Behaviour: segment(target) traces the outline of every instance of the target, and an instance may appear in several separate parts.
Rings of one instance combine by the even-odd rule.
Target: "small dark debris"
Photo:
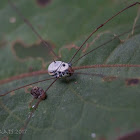
[[[39,87],[33,87],[30,93],[32,94],[35,99],[40,99],[45,100],[46,99],[46,95],[43,89]]]
[[[140,130],[138,131],[136,131],[132,133],[127,134],[124,136],[119,137],[117,140],[140,140]]]
[[[139,81],[139,79],[127,79],[126,81],[126,85],[131,86],[139,84],[140,79]]]
[[[52,1],[50,0],[36,0],[38,5],[42,6],[40,7],[45,7],[47,5]]]

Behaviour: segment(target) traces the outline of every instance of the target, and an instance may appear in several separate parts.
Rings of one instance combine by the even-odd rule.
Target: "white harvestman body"
[[[55,61],[51,63],[48,67],[48,74],[54,77],[58,78],[67,77],[71,76],[73,71],[70,63],[66,63],[61,61]]]

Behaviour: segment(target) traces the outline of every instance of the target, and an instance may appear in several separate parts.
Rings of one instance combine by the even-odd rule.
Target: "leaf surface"
[[[140,113],[139,108],[140,104],[139,100],[140,96],[140,72],[139,68],[91,68],[89,69],[82,69],[75,71],[91,74],[96,73],[106,75],[103,78],[95,76],[84,75],[80,74],[74,75],[70,78],[66,79],[57,80],[55,84],[48,90],[47,94],[48,98],[40,103],[39,106],[27,127],[27,131],[24,135],[23,139],[29,139],[42,140],[46,139],[51,140],[72,140],[70,139],[90,140],[94,139],[96,140],[103,139],[112,140],[129,132],[139,129],[140,121]],[[50,1],[46,7],[42,8],[37,5],[34,1],[27,1],[14,1],[23,14],[28,18],[45,40],[51,43],[55,52],[60,56],[63,61],[68,62],[74,53],[91,31],[121,9],[131,3],[123,1],[91,1],[67,1],[63,0],[57,1]],[[2,37],[0,42],[6,42],[0,46],[0,61],[2,68],[0,72],[0,79],[3,79],[30,71],[30,67],[34,71],[46,68],[50,61],[48,52],[42,51],[38,54],[41,59],[37,59],[36,50],[30,50],[28,55],[26,52],[26,48],[31,49],[30,46],[35,46],[39,40],[10,7],[7,2],[4,1],[0,7],[0,14],[1,20],[0,25],[2,28],[0,34]],[[132,36],[126,39],[128,34],[114,40],[108,44],[83,58],[74,65],[78,67],[87,65],[100,64],[140,64],[140,29],[137,28]],[[30,89],[22,89],[0,98],[0,129],[1,127],[0,136],[1,140],[5,135],[10,139],[14,140],[19,138],[19,131],[23,126],[29,115],[29,104],[33,97],[29,93]],[[83,48],[74,60],[88,51],[113,38],[115,33],[117,35],[129,30],[132,27],[137,14],[138,7],[134,7],[121,15],[103,28],[90,39],[87,43],[87,49]],[[49,77],[47,74],[25,78],[0,85],[0,94],[20,86]],[[46,89],[52,82],[51,80],[35,85]],[[3,130],[12,130],[13,128],[14,134],[2,134]],[[9,20],[13,17],[16,17],[16,22],[12,24]],[[115,79],[111,76],[116,76],[119,78]],[[136,24],[140,23],[139,17]],[[18,42],[23,42],[23,44],[18,45]],[[17,51],[13,52],[15,46]],[[20,50],[24,45],[24,50]],[[25,58],[30,56],[32,59],[28,58],[26,59]],[[19,60],[25,59],[23,62]],[[119,40],[124,40],[123,43]]]

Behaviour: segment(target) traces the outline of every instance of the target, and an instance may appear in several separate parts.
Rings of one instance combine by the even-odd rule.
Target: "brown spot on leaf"
[[[103,77],[103,81],[110,82],[118,78],[114,76],[109,76],[107,77]]]
[[[44,7],[48,5],[49,3],[50,5],[51,0],[36,0],[36,1],[39,6]]]
[[[127,134],[124,136],[119,137],[117,140],[140,140],[140,130],[138,131],[137,131]]]
[[[133,86],[139,84],[140,80],[138,79],[127,79],[126,81],[126,85],[129,86]]]
[[[10,17],[9,20],[10,23],[15,23],[16,22],[16,18],[14,17]]]
[[[79,47],[74,44],[69,44],[71,45],[67,45],[65,46],[60,48],[59,51],[59,55],[60,59],[62,56],[62,52],[64,49],[68,49],[68,51],[72,51],[70,50],[75,49],[76,52],[79,48]]]
[[[28,71],[29,69],[29,72],[33,72],[34,68],[33,70],[33,67],[29,67]]]
[[[1,40],[0,41],[0,48],[5,47],[3,46],[7,44],[7,43],[4,38]]]
[[[30,93],[30,90],[34,87],[32,85],[24,88],[25,89],[25,93]]]

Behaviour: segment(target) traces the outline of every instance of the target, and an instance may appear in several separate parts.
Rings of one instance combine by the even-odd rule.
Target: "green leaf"
[[[46,139],[51,140],[68,140],[72,139],[89,140],[95,139],[96,140],[103,139],[111,140],[132,131],[139,129],[140,121],[140,113],[139,108],[140,104],[139,100],[140,96],[140,72],[139,68],[119,68],[98,68],[82,69],[75,71],[91,74],[97,73],[105,75],[105,77],[101,77],[89,75],[75,74],[71,77],[66,79],[58,79],[54,84],[47,92],[47,99],[41,102],[30,121],[26,129],[23,139],[38,139],[42,140]],[[50,1],[45,7],[41,7],[34,1],[18,1],[13,1],[20,10],[31,22],[46,41],[50,42],[53,47],[55,52],[61,56],[61,60],[68,62],[75,52],[89,34],[98,26],[117,12],[131,3],[132,2],[106,0],[108,1],[91,0],[71,1],[60,0],[58,1]],[[39,41],[29,28],[17,15],[7,2],[4,0],[0,6],[0,26],[2,27],[0,33],[1,38],[0,43],[0,63],[2,67],[0,73],[0,79],[5,79],[20,74],[29,72],[31,67],[33,71],[35,71],[44,69],[50,62],[49,52],[42,50],[39,43],[40,51],[42,52],[36,53],[35,48]],[[127,39],[128,33],[114,40],[108,44],[83,58],[73,66],[79,67],[88,65],[89,66],[96,64],[140,64],[140,29],[136,28],[134,34]],[[25,121],[28,119],[30,110],[29,105],[33,97],[31,95],[29,89],[21,89],[0,98],[0,138],[2,139],[6,136],[10,139],[14,140],[19,138],[20,129],[24,126]],[[87,44],[89,46],[85,51],[85,46],[76,57],[74,61],[85,53],[107,41],[114,38],[114,34],[118,35],[132,28],[137,15],[138,7],[137,6],[130,9],[116,18],[105,26],[89,40]],[[42,75],[15,80],[5,84],[0,85],[0,94],[29,83],[44,79],[50,76],[46,74]],[[42,87],[45,90],[54,80],[50,80],[34,85]],[[11,24],[11,18],[16,18],[16,22]],[[140,18],[137,19],[136,24],[137,26],[140,22]],[[12,130],[13,134],[10,134],[8,130]],[[29,48],[28,55],[26,52]],[[33,57],[31,59],[27,57]],[[13,54],[14,47],[15,49]]]

